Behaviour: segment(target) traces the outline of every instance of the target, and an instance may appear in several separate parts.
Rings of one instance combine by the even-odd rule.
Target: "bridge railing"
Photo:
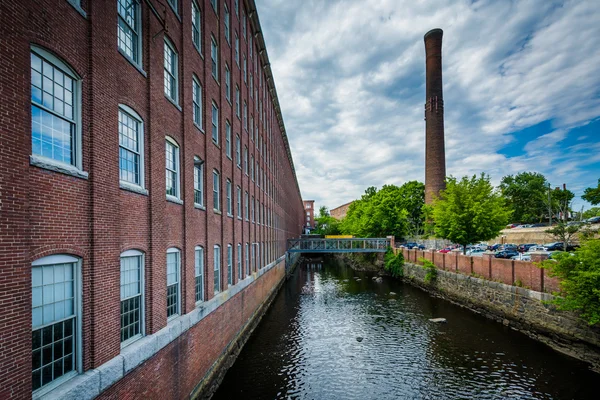
[[[288,239],[288,251],[291,252],[342,252],[385,252],[391,244],[390,239],[386,238],[330,238],[308,239],[298,238],[298,239]]]

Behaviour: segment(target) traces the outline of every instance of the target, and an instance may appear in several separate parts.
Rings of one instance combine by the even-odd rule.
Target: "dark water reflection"
[[[575,399],[600,398],[597,391],[600,376],[589,371],[584,364],[561,354],[508,328],[387,277],[380,283],[373,282],[370,274],[353,271],[347,267],[327,262],[321,265],[302,265],[285,285],[228,373],[214,399],[402,399],[407,398],[430,399]],[[448,324],[430,323],[429,318],[446,317]]]

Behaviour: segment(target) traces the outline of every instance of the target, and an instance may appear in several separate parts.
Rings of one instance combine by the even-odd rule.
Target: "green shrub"
[[[390,272],[393,277],[402,277],[403,275],[404,258],[402,253],[400,252],[396,255],[390,247],[385,253],[384,260],[384,269]]]
[[[560,297],[555,298],[554,302],[561,310],[575,310],[580,312],[580,317],[590,325],[600,325],[600,239],[590,239],[584,241],[579,249],[573,253],[561,252],[554,255],[552,260],[547,260],[541,263],[542,267],[550,270],[550,275],[560,279]]]
[[[422,268],[426,270],[426,274],[424,278],[424,282],[429,284],[436,280],[438,272],[437,268],[434,263],[430,261],[423,258],[419,259],[419,261],[423,262]]]

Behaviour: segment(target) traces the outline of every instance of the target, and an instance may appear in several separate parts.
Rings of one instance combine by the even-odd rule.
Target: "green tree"
[[[399,208],[407,210],[407,235],[413,238],[417,238],[425,233],[425,222],[423,210],[425,193],[425,187],[423,183],[416,181],[408,181],[399,188],[400,199]]]
[[[586,188],[584,191],[584,195],[582,195],[582,199],[586,200],[587,201],[593,205],[597,205],[600,204],[600,179],[598,179],[598,186],[595,188]]]
[[[581,247],[575,251],[573,256],[569,253],[559,253],[549,260],[543,262],[542,266],[550,270],[550,275],[560,278],[561,297],[556,297],[554,301],[562,310],[576,310],[580,312],[580,316],[590,325],[596,325],[600,323],[600,239],[591,239],[583,242]]]
[[[322,205],[319,210],[319,216],[315,218],[315,229],[311,232],[315,234],[330,235],[336,235],[341,233],[339,225],[339,221],[332,217],[331,217],[327,207]]]
[[[558,214],[560,218],[564,221],[568,221],[568,216],[571,210],[571,202],[575,196],[570,190],[557,188],[551,192],[552,205],[553,213]]]
[[[512,220],[516,222],[527,223],[541,222],[544,217],[548,212],[548,183],[544,175],[534,172],[523,172],[515,175],[508,175],[503,177],[499,186],[503,196],[507,199],[507,204],[513,211]]]
[[[578,225],[569,225],[563,221],[559,221],[557,224],[550,229],[546,230],[546,232],[554,237],[558,241],[563,242],[563,250],[566,251],[568,246],[571,242],[575,235],[576,235],[580,228]]]
[[[600,216],[600,207],[593,207],[583,212],[582,217],[584,219],[588,219],[593,217]]]
[[[433,219],[435,223],[435,235],[450,240],[463,246],[463,249],[466,253],[466,245],[492,239],[498,236],[501,230],[506,226],[511,212],[507,207],[501,194],[494,190],[487,175],[482,173],[480,177],[474,176],[470,178],[465,176],[459,181],[453,177],[447,177],[446,182],[446,189],[440,192],[440,197],[433,202]]]

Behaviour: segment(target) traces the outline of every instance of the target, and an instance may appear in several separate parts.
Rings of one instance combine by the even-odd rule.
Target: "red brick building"
[[[303,201],[304,207],[304,211],[305,215],[304,222],[304,226],[305,226],[310,229],[315,227],[314,214],[314,200],[305,200]]]
[[[96,396],[146,398],[185,398],[198,390],[215,365],[281,280],[286,239],[300,235],[304,220],[304,209],[254,1],[222,0],[8,0],[0,2],[0,130],[3,139],[0,151],[0,398],[91,398]]]
[[[350,205],[355,201],[351,201],[335,208],[330,210],[330,215],[338,220],[345,218],[350,207]]]

